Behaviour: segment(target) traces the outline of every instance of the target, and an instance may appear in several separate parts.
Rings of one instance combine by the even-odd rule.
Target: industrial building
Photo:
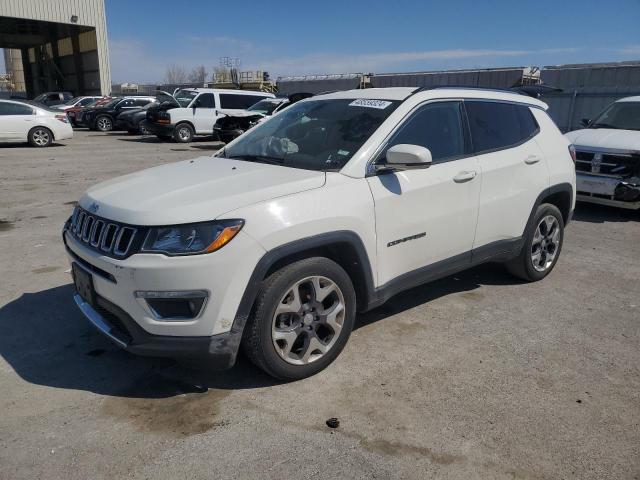
[[[547,66],[541,70],[541,79],[542,83],[561,89],[561,91],[547,93],[540,98],[549,105],[550,114],[561,130],[565,132],[579,128],[581,119],[592,119],[608,105],[618,99],[630,96],[640,95],[640,62],[636,61],[625,62],[590,64],[582,64]]]
[[[0,5],[0,48],[4,48],[5,63],[8,75],[5,82],[11,94],[33,97],[45,91],[68,91],[75,95],[108,94],[111,89],[111,83],[104,0],[1,0]]]

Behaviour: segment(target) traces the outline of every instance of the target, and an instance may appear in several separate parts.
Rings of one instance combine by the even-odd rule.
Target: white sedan
[[[36,147],[47,147],[54,141],[73,138],[73,130],[65,113],[36,104],[23,101],[11,100],[0,100],[0,142],[26,142]]]

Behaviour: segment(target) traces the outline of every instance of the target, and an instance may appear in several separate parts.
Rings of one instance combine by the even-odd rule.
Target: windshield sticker
[[[369,108],[382,109],[386,108],[393,103],[389,101],[370,99],[357,99],[350,103],[349,106],[365,107]]]

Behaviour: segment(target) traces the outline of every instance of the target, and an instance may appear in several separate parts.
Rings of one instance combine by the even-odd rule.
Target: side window
[[[211,93],[202,93],[197,99],[195,105],[199,108],[215,108],[215,95]]]
[[[0,115],[4,116],[11,115],[33,115],[33,110],[30,106],[20,104],[12,103],[8,103],[0,102]]]
[[[89,97],[87,98],[85,98],[80,101],[78,106],[85,106],[94,101],[95,100]]]
[[[433,162],[435,163],[461,156],[465,154],[465,142],[461,111],[461,103],[456,101],[428,103],[410,117],[393,136],[387,145],[387,149],[398,144],[411,144],[426,147],[431,151]]]
[[[534,116],[529,107],[522,105],[516,106],[518,114],[520,127],[520,131],[522,139],[527,139],[535,135],[539,131],[539,126]]]
[[[60,100],[60,94],[56,93],[52,93],[54,94],[50,94],[47,96],[47,100],[52,101],[56,101]]]
[[[528,107],[506,103],[478,101],[465,101],[473,145],[475,153],[479,153],[506,148],[521,143],[532,136],[537,132],[538,126]]]
[[[226,109],[246,109],[264,98],[265,97],[253,95],[235,94],[220,94],[221,108]]]
[[[134,106],[138,107],[142,107],[147,105],[151,101],[148,99],[138,99],[134,100]]]

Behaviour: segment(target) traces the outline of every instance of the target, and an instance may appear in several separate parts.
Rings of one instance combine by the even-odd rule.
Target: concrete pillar
[[[6,70],[7,73],[11,74],[15,92],[26,92],[26,88],[25,77],[22,59],[22,53],[20,49],[4,49],[4,58]]]

